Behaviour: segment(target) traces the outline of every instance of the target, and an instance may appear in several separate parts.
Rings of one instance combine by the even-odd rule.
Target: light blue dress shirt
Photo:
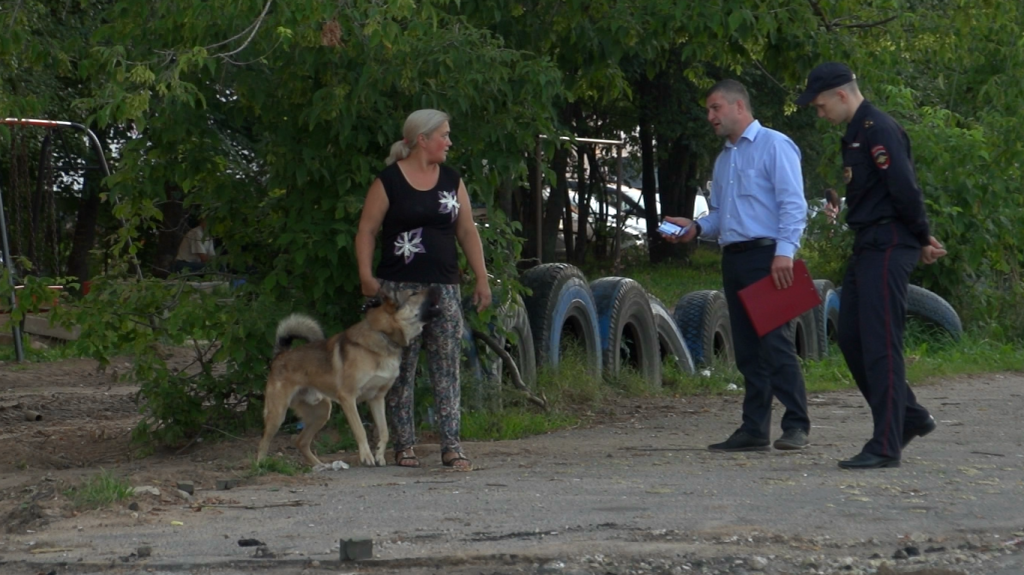
[[[800,239],[806,224],[807,204],[804,194],[800,150],[791,139],[778,131],[763,127],[756,119],[747,128],[735,144],[726,139],[725,147],[716,160],[713,172],[708,215],[700,219],[701,237],[718,238],[719,244],[724,245],[760,238],[770,238],[776,241],[776,256],[793,257],[800,244]]]

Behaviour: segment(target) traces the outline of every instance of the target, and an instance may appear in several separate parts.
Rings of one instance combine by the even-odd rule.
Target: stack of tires
[[[661,386],[663,362],[670,357],[683,373],[694,374],[695,367],[734,362],[734,356],[728,307],[723,293],[717,290],[702,290],[685,294],[671,310],[634,280],[623,277],[604,277],[590,282],[578,268],[564,262],[538,265],[523,273],[520,282],[532,292],[499,309],[503,330],[493,330],[516,364],[526,386],[534,386],[539,366],[558,367],[568,345],[575,343],[584,352],[586,365],[591,373],[613,379],[627,366],[638,372],[653,389]],[[839,329],[840,290],[827,280],[814,280],[821,303],[790,322],[792,338],[797,355],[804,359],[818,359],[828,355]],[[944,328],[956,339],[962,331],[959,318],[949,304],[934,294],[916,286],[910,286],[907,313],[921,317]],[[485,381],[501,382],[503,368],[499,360],[482,361],[467,330],[468,368],[470,374]]]
[[[626,365],[637,371],[653,389],[661,386],[663,361],[670,357],[683,373],[694,373],[694,364],[689,348],[670,311],[633,279],[621,277],[606,277],[589,282],[577,267],[563,263],[542,264],[524,272],[520,282],[532,292],[500,314],[507,329],[514,327],[517,343],[503,342],[517,363],[524,382],[528,387],[535,383],[538,366],[558,367],[567,347],[574,344],[583,350],[587,368],[592,374],[615,378]],[[501,380],[501,364],[482,362],[477,349],[467,340],[468,363],[463,367],[472,375],[485,380]]]
[[[633,367],[651,387],[661,387],[661,364],[666,356],[672,356],[681,370],[687,373],[693,373],[693,364],[682,336],[662,303],[649,295],[641,285],[630,278],[606,277],[589,282],[578,268],[564,263],[542,264],[525,272],[520,281],[533,292],[524,299],[533,335],[538,365],[558,366],[565,346],[571,341],[577,342],[585,352],[587,364],[591,372],[615,378],[625,366]]]

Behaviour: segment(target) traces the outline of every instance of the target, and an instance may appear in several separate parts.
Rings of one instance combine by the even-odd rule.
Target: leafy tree
[[[83,118],[117,151],[113,175],[102,182],[90,171],[83,191],[72,185],[62,192],[69,212],[79,205],[78,228],[107,231],[64,248],[78,262],[100,242],[105,273],[93,284],[94,292],[66,312],[89,336],[79,344],[96,357],[133,353],[148,418],[138,436],[181,443],[210,427],[256,420],[275,319],[294,309],[314,313],[331,331],[354,320],[360,299],[352,243],[363,197],[408,112],[429,106],[450,112],[455,143],[450,161],[463,175],[475,204],[488,207],[488,222],[481,228],[491,269],[503,288],[515,289],[520,250],[553,259],[555,231],[564,220],[569,174],[588,156],[591,164],[608,165],[596,148],[558,140],[559,135],[627,140],[638,155],[647,206],[659,196],[665,213],[685,214],[721,145],[704,122],[703,93],[718,78],[737,77],[751,89],[758,119],[792,136],[802,148],[808,196],[839,182],[838,131],[791,104],[811,67],[828,58],[851,62],[868,96],[899,118],[910,134],[935,233],[953,249],[944,263],[919,270],[917,280],[955,300],[970,319],[1007,318],[1005,337],[1024,337],[1019,309],[1021,256],[1021,128],[1022,8],[1005,0],[984,0],[972,4],[919,0],[691,3],[624,0],[373,1],[173,0],[154,4],[123,0],[79,4],[21,0],[0,10],[0,63],[0,111],[7,115]],[[222,275],[235,289],[208,293],[189,284],[153,280],[166,272],[189,214],[202,211],[224,250]],[[541,194],[538,173],[554,185],[541,226],[545,245],[535,245],[534,200]],[[821,269],[841,274],[843,251],[820,242]],[[191,365],[172,368],[164,359],[167,344],[193,348]],[[565,238],[570,255],[582,259],[589,248],[584,237]],[[126,281],[132,256],[143,261],[147,279]],[[612,177],[594,169],[581,192]],[[541,143],[543,167],[534,164],[538,134],[553,136]],[[0,145],[10,145],[10,131],[0,128]],[[649,230],[662,214],[648,214]]]
[[[102,87],[83,102],[101,125],[130,125],[135,132],[122,148],[119,169],[108,181],[133,234],[156,233],[168,201],[180,197],[186,208],[200,205],[226,252],[225,264],[248,283],[225,307],[203,293],[173,292],[161,283],[105,284],[95,298],[85,298],[76,319],[102,333],[118,333],[89,350],[102,357],[125,349],[148,356],[137,368],[152,423],[140,428],[142,435],[174,442],[201,431],[206,420],[222,419],[226,409],[258,413],[252,390],[260,389],[274,321],[290,309],[308,309],[332,330],[353,320],[360,303],[352,243],[364,194],[409,111],[431,106],[450,112],[456,146],[450,160],[463,174],[474,199],[491,203],[495,189],[526,174],[522,151],[532,146],[533,134],[549,131],[548,103],[558,87],[555,71],[544,61],[504,47],[499,39],[440,9],[447,2],[326,4],[310,1],[290,4],[180,1],[151,5],[128,1],[113,3],[95,37],[97,47],[81,68]],[[504,282],[515,285],[514,264],[518,249],[513,225],[493,210],[484,235],[492,265]],[[197,360],[208,351],[210,361],[229,361],[224,375],[169,369],[154,351],[163,343],[180,344],[192,339],[217,344],[197,347]],[[250,299],[263,315],[244,313],[233,303]]]

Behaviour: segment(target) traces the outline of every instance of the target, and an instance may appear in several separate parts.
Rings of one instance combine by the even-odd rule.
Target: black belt
[[[725,253],[740,253],[751,249],[770,246],[776,244],[776,240],[769,238],[758,238],[752,240],[737,242],[725,245],[722,248]]]
[[[892,217],[885,217],[866,224],[854,227],[852,228],[856,231],[858,231],[869,228],[894,222],[896,219]]]

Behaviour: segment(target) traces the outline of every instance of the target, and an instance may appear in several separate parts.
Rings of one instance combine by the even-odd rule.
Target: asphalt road
[[[1017,373],[957,379],[915,389],[939,422],[938,431],[907,448],[902,468],[855,472],[840,470],[835,462],[856,453],[870,431],[870,416],[859,394],[847,392],[811,396],[812,447],[802,452],[723,454],[706,452],[705,445],[724,439],[739,423],[739,396],[641,402],[617,422],[514,441],[465,444],[477,468],[470,474],[441,468],[436,444],[418,448],[424,468],[361,468],[317,473],[313,479],[293,483],[277,475],[251,480],[227,492],[200,485],[194,500],[220,497],[224,504],[197,509],[176,494],[138,499],[138,512],[122,507],[57,520],[38,532],[0,535],[0,572],[13,574],[110,572],[115,573],[430,573],[886,573],[1024,573],[1024,376]],[[373,539],[372,560],[338,563],[340,540]],[[264,557],[237,542],[248,538],[265,543]],[[151,548],[151,556],[138,558],[139,547]],[[905,549],[910,558],[892,558]]]

